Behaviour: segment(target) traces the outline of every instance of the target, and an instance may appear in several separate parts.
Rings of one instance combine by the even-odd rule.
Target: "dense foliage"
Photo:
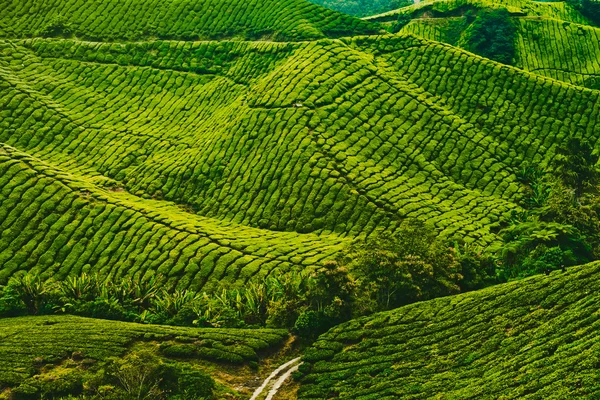
[[[600,177],[597,165],[598,157],[592,147],[587,141],[572,137],[557,149],[552,171],[542,172],[531,166],[523,166],[520,176],[527,189],[524,201],[525,211],[513,213],[506,227],[499,232],[504,242],[496,250],[500,264],[499,273],[504,279],[551,271],[600,259],[600,199],[598,192]]]
[[[489,288],[480,291],[423,302],[351,321],[334,328],[322,336],[305,354],[301,374],[301,384],[298,399],[350,398],[357,399],[453,398],[554,399],[577,398],[596,398],[600,393],[600,383],[597,371],[599,359],[597,349],[600,344],[597,304],[600,299],[600,262],[587,265]]]
[[[349,269],[356,278],[358,285],[356,300],[360,310],[356,313],[365,315],[375,311],[386,310],[418,301],[459,292],[458,282],[462,280],[459,263],[454,252],[435,230],[418,221],[406,221],[394,235],[383,234],[355,243],[339,257],[339,264]]]

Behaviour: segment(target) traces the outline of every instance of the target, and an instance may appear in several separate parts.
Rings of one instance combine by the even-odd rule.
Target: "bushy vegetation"
[[[589,142],[576,138],[569,138],[564,146],[558,147],[553,164],[554,168],[550,171],[540,171],[534,167],[527,165],[522,168],[520,176],[528,190],[524,199],[525,211],[518,213],[514,213],[500,234],[505,242],[496,250],[500,263],[500,274],[506,277],[525,276],[543,272],[547,273],[570,266],[582,264],[600,258],[600,198],[597,193],[600,180],[597,164],[599,158]]]
[[[71,276],[62,281],[43,281],[37,276],[29,274],[11,279],[6,287],[0,287],[0,317],[29,315],[70,314],[88,317],[145,323],[219,328],[272,327],[291,329],[295,327],[311,336],[321,332],[351,316],[352,285],[346,271],[338,269],[335,264],[330,263],[310,274],[294,273],[270,277],[261,282],[253,281],[238,289],[225,287],[209,294],[185,290],[167,291],[164,287],[164,279],[157,277],[147,281],[127,279],[120,281],[100,279],[98,275]],[[320,325],[310,332],[300,326],[306,317],[298,318],[309,311],[321,319]]]
[[[299,399],[345,398],[363,399],[434,398],[501,398],[512,399],[535,398],[553,399],[598,397],[600,385],[597,369],[599,337],[596,333],[599,325],[596,306],[600,291],[600,263],[587,265],[496,286],[475,292],[418,303],[345,323],[334,328],[324,335],[305,353],[301,367]]]
[[[270,330],[240,330],[210,329],[152,326],[68,316],[0,318],[0,330],[2,337],[0,344],[0,398],[29,399],[66,398],[70,396],[91,399],[201,399],[211,399],[218,388],[206,369],[213,363],[233,365],[248,365],[257,361],[261,353],[280,348],[288,335],[286,331]]]

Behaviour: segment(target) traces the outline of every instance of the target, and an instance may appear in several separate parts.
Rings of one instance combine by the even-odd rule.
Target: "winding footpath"
[[[302,362],[300,362],[300,356],[291,360],[274,370],[265,380],[260,387],[257,388],[253,394],[250,400],[257,400],[275,378],[279,377],[272,385],[265,400],[272,400],[280,388],[291,375],[293,373],[298,370]]]

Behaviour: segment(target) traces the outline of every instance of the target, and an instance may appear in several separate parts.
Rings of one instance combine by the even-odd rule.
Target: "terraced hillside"
[[[160,272],[169,278],[169,286],[196,290],[207,289],[222,281],[232,284],[246,282],[249,278],[265,276],[275,269],[282,271],[318,265],[322,260],[333,256],[343,240],[334,237],[271,232],[195,216],[170,203],[144,200],[115,190],[106,190],[55,169],[12,148],[0,146],[0,189],[3,195],[0,210],[0,228],[2,235],[0,242],[0,281],[6,282],[10,276],[19,271],[31,271],[45,278],[54,277],[62,279],[71,274],[95,272],[115,278],[131,276],[143,279]]]
[[[389,22],[395,20],[400,14],[409,15],[416,17],[428,17],[453,16],[448,14],[455,14],[459,15],[466,10],[471,9],[489,8],[494,9],[503,8],[508,10],[511,14],[519,16],[536,17],[542,17],[555,19],[573,23],[587,24],[589,21],[568,3],[559,1],[551,2],[545,2],[530,0],[423,0],[410,6],[401,8],[384,13],[367,17],[365,20],[375,22]]]
[[[0,42],[0,141],[15,149],[4,155],[7,169],[17,154],[47,163],[53,174],[65,173],[91,193],[109,196],[111,205],[124,200],[142,214],[156,215],[163,224],[178,226],[186,219],[200,227],[191,232],[209,237],[228,229],[228,241],[217,243],[191,236],[181,242],[143,234],[154,224],[141,229],[124,215],[108,236],[100,229],[90,243],[102,243],[96,250],[75,243],[90,233],[81,223],[87,219],[72,202],[54,211],[58,222],[40,226],[36,221],[19,230],[9,228],[21,215],[21,189],[10,179],[4,179],[3,205],[2,281],[18,270],[33,269],[49,276],[89,270],[150,274],[158,270],[171,276],[173,283],[197,289],[226,277],[243,280],[262,271],[311,265],[331,256],[347,238],[370,233],[377,229],[393,230],[406,217],[424,218],[449,235],[457,234],[485,245],[496,239],[490,228],[517,204],[520,187],[513,172],[526,160],[545,165],[552,157],[554,146],[571,134],[597,139],[598,92],[580,90],[477,58],[454,48],[408,36],[389,35],[298,42],[238,41],[203,41],[93,42],[76,39],[5,39]],[[33,196],[29,216],[42,207]],[[30,173],[21,184],[36,185]],[[164,238],[175,237],[175,231],[167,228]],[[99,225],[106,214],[93,220]]]
[[[298,399],[342,398],[347,399],[428,399],[435,398],[474,399],[478,398],[533,399],[598,398],[600,391],[600,378],[598,374],[600,340],[597,334],[600,322],[598,313],[600,282],[600,263],[593,263],[563,272],[557,271],[548,276],[539,276],[470,293],[419,303],[345,323],[324,334],[304,356],[303,377]]]
[[[56,381],[55,387],[59,390],[61,379],[69,383],[68,375],[80,377],[78,371],[85,371],[114,357],[122,357],[132,351],[144,349],[155,352],[164,358],[200,364],[205,371],[221,364],[219,377],[226,378],[227,367],[240,374],[248,368],[243,366],[260,360],[267,354],[280,350],[288,338],[287,331],[266,329],[256,330],[224,329],[206,329],[143,325],[123,322],[92,319],[70,316],[46,316],[0,319],[0,386],[3,390],[0,398],[4,398],[6,388],[14,389],[22,385]],[[69,386],[64,382],[62,390]]]
[[[277,267],[307,266],[329,257],[347,237],[368,234],[379,228],[393,231],[405,216],[426,219],[444,232],[484,244],[497,240],[489,228],[517,204],[521,188],[514,173],[525,159],[545,166],[552,158],[555,145],[571,135],[598,138],[598,92],[574,88],[478,58],[451,47],[408,36],[387,36],[291,43],[214,41],[204,42],[164,41],[120,43],[87,42],[74,39],[13,39],[0,42],[0,141],[16,150],[5,149],[5,168],[27,157],[47,163],[53,175],[70,174],[72,181],[83,182],[90,193],[108,193],[110,203],[122,202],[168,225],[193,224],[193,233],[206,237],[227,230],[229,241],[218,243],[188,235],[167,229],[151,238],[153,222],[141,229],[125,214],[120,220],[121,206],[103,225],[109,234],[86,230],[85,206],[75,202],[57,208],[49,202],[47,224],[31,223],[27,229],[11,229],[11,223],[21,216],[24,189],[36,184],[35,174],[27,173],[19,181],[3,179],[2,280],[19,269],[34,269],[47,275],[90,270],[150,273],[160,270],[182,286],[202,287],[209,280],[246,277]],[[103,243],[96,250],[76,244],[76,238],[92,235]],[[43,205],[36,194],[31,199],[31,216]],[[103,213],[92,221],[98,225],[109,214]],[[181,207],[165,206],[165,199]],[[73,236],[72,229],[85,229]]]
[[[513,14],[512,19],[517,29],[516,54],[512,65],[522,69],[569,83],[594,89],[600,88],[600,29],[586,24],[586,19],[566,3],[551,3],[529,2],[525,0],[515,0],[491,3],[484,0],[472,0],[468,2],[460,1],[426,2],[396,11],[400,14],[406,14],[414,18],[400,31],[405,34],[413,34],[431,40],[442,42],[458,46],[468,26],[463,15],[467,9],[480,8],[506,8]],[[397,13],[392,19],[397,18]]]
[[[311,0],[311,2],[321,5],[327,8],[358,17],[365,17],[386,12],[406,6],[411,5],[414,0]]]
[[[94,41],[112,40],[171,39],[194,40],[233,38],[246,39],[303,40],[334,36],[376,33],[378,29],[371,24],[317,6],[302,0],[253,0],[249,1],[227,0],[133,0],[129,1],[111,0],[82,1],[78,0],[8,0],[3,2],[3,11],[0,17],[0,37],[76,37]]]

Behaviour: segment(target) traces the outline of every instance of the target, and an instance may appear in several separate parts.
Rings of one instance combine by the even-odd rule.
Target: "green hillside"
[[[67,204],[53,211],[57,225],[30,224],[31,230],[13,230],[10,222],[21,216],[21,208],[1,207],[7,216],[2,243],[2,280],[18,270],[34,268],[46,276],[71,271],[140,271],[143,259],[132,258],[145,248],[157,250],[143,268],[162,271],[183,285],[202,286],[212,272],[215,255],[225,253],[215,278],[255,275],[260,268],[270,272],[276,265],[311,265],[330,256],[341,238],[369,234],[378,228],[393,231],[406,216],[426,220],[448,235],[457,235],[484,245],[497,240],[490,228],[518,204],[521,189],[515,174],[524,160],[544,166],[552,159],[554,147],[570,135],[597,138],[598,93],[568,86],[478,58],[451,47],[408,36],[389,36],[296,43],[248,42],[181,42],[99,43],[60,39],[4,40],[0,45],[0,78],[2,115],[0,141],[73,177],[115,198],[127,198],[129,209],[163,209],[165,200],[178,204],[177,213],[166,211],[157,219],[176,226],[184,219],[196,221],[194,214],[211,219],[195,231],[208,236],[223,229],[246,244],[246,254],[226,248],[218,251],[208,240],[190,245],[195,239],[181,233],[182,241],[168,241],[172,255],[158,249],[162,242],[133,233],[139,228],[124,216],[103,240],[97,250],[76,246],[68,221],[84,222],[80,205]],[[2,202],[17,204],[23,189],[14,190],[14,181],[3,180]],[[271,252],[273,240],[285,242],[280,251]],[[117,233],[117,226],[125,226],[132,236]],[[61,248],[63,242],[72,244],[60,252],[43,250]],[[32,215],[42,205],[32,204]],[[241,237],[252,237],[252,246]],[[465,70],[473,72],[465,80]]]
[[[600,29],[590,26],[566,23],[558,20],[548,19],[513,18],[517,28],[518,36],[515,44],[516,54],[513,64],[517,67],[538,74],[546,76],[569,83],[594,89],[600,88],[600,46]],[[462,18],[432,18],[412,20],[401,32],[414,34],[424,38],[456,45],[460,37]]]
[[[2,147],[0,151],[0,189],[3,193],[0,214],[2,237],[0,241],[0,281],[6,282],[11,275],[19,271],[30,271],[44,278],[54,277],[62,279],[69,275],[98,272],[103,276],[111,276],[115,279],[128,276],[144,279],[159,273],[169,278],[169,286],[194,290],[207,289],[221,282],[241,284],[254,277],[263,277],[274,270],[284,271],[318,265],[322,260],[332,256],[342,241],[336,238],[265,231],[195,216],[170,203],[144,200],[113,189],[101,189],[91,183],[79,180],[9,147]]]
[[[597,316],[600,263],[563,268],[600,259],[600,160],[600,31],[569,3],[522,0],[423,0],[407,7],[404,0],[248,0],[5,0],[0,11],[0,316],[0,390],[0,400],[28,400],[66,397],[112,400],[134,399],[245,399],[264,381],[262,400],[299,367],[301,350],[307,349],[296,383],[282,389],[275,398],[304,399],[359,399],[600,398]],[[147,374],[155,381],[139,385],[148,396],[128,393],[127,374]],[[450,297],[434,298],[543,272],[548,274]],[[190,325],[190,329],[74,317],[67,313],[155,324]],[[431,298],[393,311],[376,312]]]
[[[597,332],[600,323],[598,316],[600,263],[594,263],[563,272],[557,271],[548,276],[539,276],[470,293],[416,304],[352,321],[334,328],[322,336],[305,354],[299,399],[343,398],[348,399],[470,399],[491,398],[514,399],[536,399],[597,398],[600,393],[600,381],[597,371],[599,363],[598,350],[600,343]]]
[[[224,372],[246,377],[251,374],[247,364],[263,360],[265,356],[281,349],[288,336],[286,331],[265,329],[257,330],[207,329],[153,326],[68,316],[46,316],[0,319],[0,386],[3,390],[0,394],[0,398],[12,398],[6,388],[10,388],[13,392],[26,393],[37,387],[37,395],[58,396],[77,392],[76,387],[83,382],[88,391],[93,391],[93,376],[100,374],[105,363],[113,358],[121,358],[134,352],[147,351],[157,355],[157,359],[173,363],[187,363],[211,373],[215,368],[220,370],[221,385],[241,384]],[[22,398],[37,398],[29,392],[30,396]],[[225,378],[234,380],[229,383]]]
[[[600,67],[599,28],[586,25],[587,21],[579,12],[564,2],[545,3],[516,0],[497,2],[487,2],[483,0],[473,0],[468,2],[460,1],[426,2],[399,10],[391,17],[374,18],[381,21],[388,20],[384,25],[394,24],[399,15],[408,15],[413,19],[401,29],[401,33],[412,34],[431,40],[442,42],[461,47],[470,23],[465,13],[469,10],[489,8],[505,8],[510,12],[517,31],[517,37],[514,44],[515,54],[512,65],[525,70],[576,85],[595,89],[599,88]]]
[[[0,18],[0,37],[68,37],[75,36],[81,39],[100,41],[154,39],[171,39],[194,40],[234,38],[247,39],[302,40],[334,36],[376,33],[376,28],[368,23],[311,4],[302,0],[253,0],[249,1],[227,0],[137,0],[130,1],[110,0],[81,1],[77,0],[54,0],[50,1],[34,0],[9,0],[3,3],[3,12]]]
[[[543,17],[556,19],[574,23],[588,23],[587,19],[579,12],[568,3],[559,1],[551,2],[545,2],[530,0],[424,0],[410,6],[365,18],[365,20],[375,22],[388,22],[396,19],[398,15],[403,14],[415,17],[434,17],[459,15],[466,10],[471,9],[491,8],[493,9],[504,8],[514,15],[532,17]]]
[[[321,5],[327,8],[358,17],[365,17],[382,13],[410,5],[413,3],[413,0],[311,0],[311,2]]]

